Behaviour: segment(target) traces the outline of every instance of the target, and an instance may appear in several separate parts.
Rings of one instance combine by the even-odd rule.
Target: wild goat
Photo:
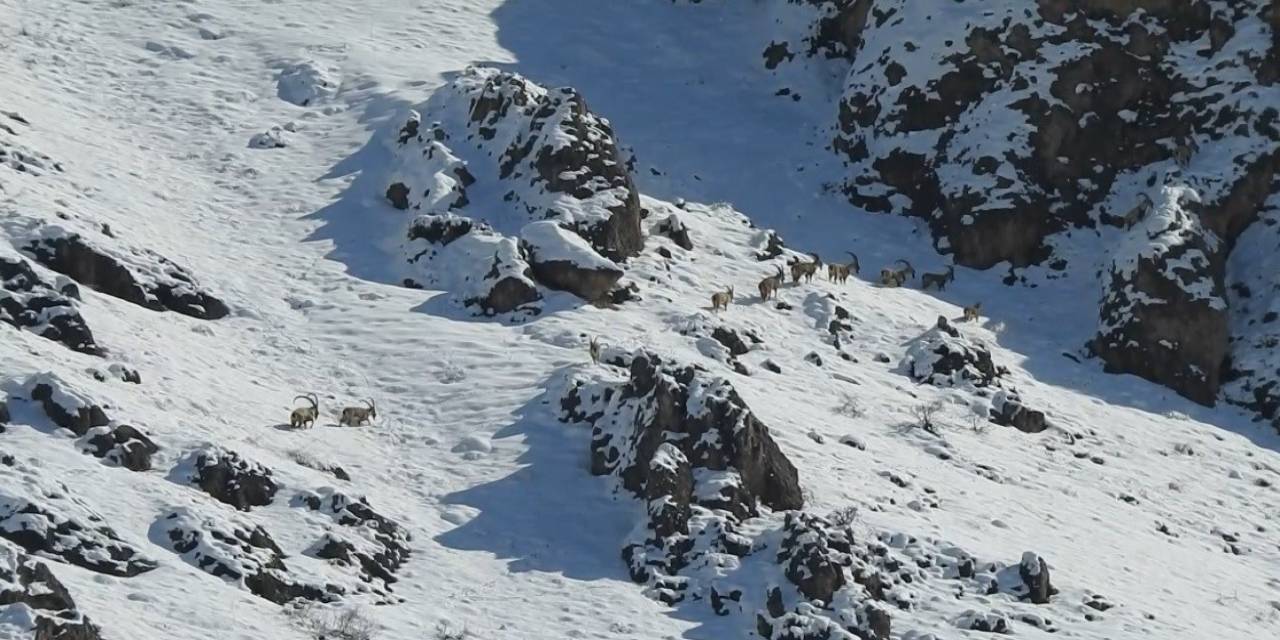
[[[828,273],[829,281],[833,281],[841,284],[845,283],[851,274],[857,274],[860,270],[860,265],[857,256],[851,252],[846,252],[851,256],[852,260],[850,263],[842,265],[838,264],[828,264]]]
[[[925,273],[921,275],[921,288],[926,290],[935,285],[938,291],[943,291],[948,283],[953,282],[955,278],[954,273],[954,266],[948,266],[944,273]]]
[[[790,269],[793,283],[799,283],[802,278],[810,282],[817,272],[818,268],[822,265],[822,261],[817,254],[811,254],[814,260],[808,263],[799,261],[791,264]]]
[[[373,400],[362,400],[368,405],[365,407],[343,407],[339,421],[339,425],[356,427],[377,418],[376,408]]]
[[[320,409],[318,399],[314,393],[309,393],[304,395],[295,396],[294,400],[304,400],[309,402],[312,406],[296,408],[291,412],[290,419],[290,426],[293,428],[310,428],[319,417]]]
[[[720,309],[726,310],[734,298],[734,288],[730,285],[725,291],[713,293],[711,297],[712,307],[713,312]]]
[[[589,354],[593,364],[598,364],[601,356],[601,345],[596,337],[592,337],[589,342]]]
[[[1150,197],[1146,193],[1142,193],[1137,204],[1122,217],[1126,228],[1131,228],[1148,214],[1153,207],[1153,203]]]
[[[767,277],[760,281],[758,288],[761,297],[763,301],[768,301],[771,295],[775,294],[784,282],[784,272],[781,266],[777,266],[777,274],[772,276]]]
[[[963,310],[963,316],[965,322],[979,320],[982,305],[981,301],[972,305],[965,306]]]
[[[888,287],[900,287],[916,275],[914,269],[907,260],[901,259],[895,262],[899,262],[906,266],[900,269],[882,268],[880,279],[881,285]]]

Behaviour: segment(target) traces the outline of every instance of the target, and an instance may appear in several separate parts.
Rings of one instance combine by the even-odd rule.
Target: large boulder
[[[269,505],[279,488],[270,469],[259,463],[244,458],[237,453],[218,447],[207,447],[190,455],[192,470],[189,480],[217,500],[243,511],[249,511],[252,507]]]
[[[1191,400],[1208,405],[1215,404],[1228,347],[1228,310],[1221,266],[1224,248],[1218,235],[1204,227],[1195,212],[1200,197],[1191,189],[1163,189],[1159,202],[1116,248],[1103,278],[1103,297],[1098,334],[1091,344],[1092,351],[1102,359],[1108,372],[1134,374],[1169,387]]]
[[[108,248],[57,225],[47,225],[23,246],[24,251],[45,266],[98,291],[156,311],[170,310],[199,319],[218,319],[227,315],[230,311],[224,302],[205,291],[187,270],[149,249],[122,247]]]
[[[27,608],[27,616],[16,615],[0,617],[0,637],[9,637],[8,632],[11,628],[18,633],[18,637],[33,637],[37,640],[101,640],[99,629],[79,609],[69,591],[53,573],[46,564],[5,544],[0,542],[0,607],[7,609],[15,604]]]
[[[86,322],[77,309],[75,302],[79,297],[78,287],[68,279],[58,282],[41,277],[24,257],[0,253],[0,320],[12,326],[60,343],[75,351],[101,356],[104,351],[96,342]]]
[[[447,290],[458,304],[474,308],[489,315],[536,309],[541,296],[532,278],[532,269],[516,239],[499,234],[486,225],[457,214],[422,214],[411,223],[403,250],[413,271],[412,285]]]
[[[580,237],[563,229],[554,221],[539,221],[525,226],[521,233],[522,245],[527,255],[534,279],[549,288],[570,292],[585,300],[594,302],[604,300],[624,273],[613,261],[600,255]]]
[[[108,425],[110,421],[102,405],[94,401],[88,393],[76,385],[52,373],[47,372],[31,375],[22,386],[30,399],[39,403],[45,413],[55,425],[73,432],[78,436],[83,436],[91,429]]]
[[[617,261],[639,254],[644,241],[641,225],[643,214],[627,163],[621,158],[609,123],[591,112],[579,93],[569,88],[549,90],[517,74],[479,66],[462,72],[448,85],[437,91],[429,102],[411,113],[387,141],[394,157],[387,180],[386,198],[397,208],[437,215],[468,206],[466,188],[476,181],[504,195],[503,200],[524,222],[550,219],[582,236],[600,254]],[[512,216],[496,216],[489,220],[493,224]]]
[[[961,332],[944,317],[940,316],[935,327],[909,342],[906,353],[901,363],[902,369],[915,381],[936,386],[966,386],[983,387],[995,384],[1006,372],[1006,368],[995,364],[988,347],[976,339]]]
[[[114,427],[99,427],[92,430],[82,439],[82,449],[95,457],[102,459],[108,464],[121,466],[132,471],[146,471],[152,469],[152,456],[159,451],[159,447],[144,433],[130,425],[118,425]]]

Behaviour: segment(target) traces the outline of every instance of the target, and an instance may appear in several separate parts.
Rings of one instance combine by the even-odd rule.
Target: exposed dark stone
[[[748,353],[750,348],[736,330],[722,326],[718,326],[711,332],[711,337],[726,347],[732,356],[736,357]]]
[[[476,224],[469,218],[450,214],[421,215],[411,223],[408,233],[408,239],[423,239],[433,244],[445,246],[470,232]]]
[[[242,511],[249,511],[251,507],[269,505],[279,487],[273,479],[271,470],[258,463],[244,459],[238,453],[218,448],[209,448],[195,455],[194,460],[195,471],[192,481],[213,497]]]
[[[73,302],[80,297],[77,288],[68,280],[59,286],[47,282],[38,276],[26,260],[16,256],[0,256],[0,321],[60,343],[75,351],[101,356],[105,351],[97,345],[93,335]]]
[[[0,495],[0,537],[10,541],[29,553],[57,559],[93,572],[120,577],[131,577],[153,570],[158,566],[156,562],[142,555],[139,550],[122,541],[114,530],[97,520],[87,524],[67,513],[57,510],[57,500],[51,500],[48,505],[38,505],[26,499]]]
[[[79,436],[85,435],[90,429],[107,425],[110,421],[100,405],[83,402],[78,397],[69,395],[62,389],[58,389],[56,395],[54,387],[59,382],[52,380],[48,382],[40,382],[32,386],[31,399],[40,402],[45,413],[57,426],[67,429]],[[60,398],[72,402],[77,402],[76,406],[63,406],[56,401]]]
[[[570,292],[586,301],[602,301],[607,299],[614,286],[625,273],[620,269],[603,265],[585,266],[571,261],[561,260],[542,260],[536,248],[528,247],[528,255],[533,277],[539,283],[553,289]]]
[[[152,469],[152,457],[160,448],[148,437],[133,427],[126,425],[119,425],[111,429],[104,429],[95,435],[90,436],[87,441],[89,448],[88,452],[96,457],[105,459],[109,462],[133,471],[144,471]]]
[[[1025,433],[1033,434],[1042,432],[1048,428],[1048,423],[1044,412],[1027,408],[1016,395],[1002,391],[994,397],[990,411],[990,419],[997,424],[1004,426],[1012,426]]]
[[[298,499],[309,509],[328,514],[341,526],[352,528],[351,539],[339,529],[331,529],[316,546],[315,556],[330,560],[340,565],[360,568],[362,581],[369,582],[379,579],[387,588],[398,580],[394,574],[409,558],[411,536],[404,527],[374,510],[364,498],[356,499],[342,493],[326,489],[300,494]]]
[[[784,565],[787,578],[799,588],[806,598],[827,605],[832,602],[835,592],[845,585],[846,580],[838,552],[831,548],[827,533],[829,524],[814,516],[800,512],[787,513],[783,528],[784,534],[778,557],[779,563]]]
[[[68,590],[57,578],[46,564],[26,555],[0,550],[0,607],[22,605],[28,608],[35,624],[34,640],[101,640],[99,629],[80,611]]]
[[[1059,591],[1051,585],[1049,568],[1044,559],[1031,552],[1026,552],[1019,566],[1019,574],[1027,589],[1026,599],[1030,600],[1033,604],[1046,604],[1050,601],[1050,597]]]
[[[154,266],[159,273],[142,277],[116,256],[105,250],[90,244],[79,234],[66,233],[58,235],[45,235],[28,243],[23,249],[43,265],[96,290],[153,310],[169,310],[201,319],[217,319],[227,316],[230,310],[222,301],[203,291],[186,270],[154,252],[144,249],[132,252],[140,259]]]
[[[692,250],[694,247],[687,228],[677,214],[672,214],[657,225],[656,231],[669,238],[678,246],[686,250]]]

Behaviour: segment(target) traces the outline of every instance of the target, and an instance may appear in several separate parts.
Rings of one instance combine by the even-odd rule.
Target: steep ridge
[[[2,325],[1,497],[0,638],[44,637],[49,621],[101,637],[321,637],[332,620],[355,611],[374,637],[942,638],[1004,632],[1036,638],[1249,637],[1276,624],[1278,438],[1230,407],[1206,409],[1133,377],[1102,377],[1092,362],[1074,362],[1077,334],[1031,323],[1011,309],[1028,300],[1072,318],[1080,305],[1033,271],[1018,273],[1037,289],[1009,290],[988,274],[961,268],[945,294],[877,284],[888,255],[923,262],[902,226],[852,210],[839,192],[814,207],[846,215],[792,223],[744,198],[708,205],[661,194],[676,182],[627,145],[656,136],[592,89],[546,90],[537,59],[516,61],[518,75],[468,64],[516,58],[493,42],[507,5],[380,3],[353,20],[342,3],[130,6],[69,5],[55,16],[0,1],[0,12],[22,11],[0,54],[18,70],[4,108],[23,112],[22,145],[66,160],[43,174],[0,165],[0,236],[21,281],[13,291],[55,299],[52,316]],[[28,247],[55,224],[123,263],[141,285],[183,283],[227,306],[216,318],[142,305],[76,268],[62,279]],[[766,33],[750,8],[653,2],[578,11],[643,11],[642,33],[682,35],[711,11],[734,36]],[[849,280],[790,278],[766,301],[755,294],[762,278],[829,253],[855,232],[885,243]],[[474,306],[457,281],[502,254],[537,293],[536,310]],[[570,249],[581,261],[621,270],[605,299],[560,291],[534,265]],[[768,73],[754,56],[708,84],[752,98],[718,115],[748,125],[788,96],[737,82],[739,73]],[[572,176],[525,166],[503,178],[499,156],[531,139],[570,153]],[[614,188],[638,236],[582,229],[578,215]],[[1246,304],[1239,286],[1211,290],[1232,304],[1232,332],[1266,310],[1265,275]],[[321,405],[314,429],[287,429],[291,397],[314,390]],[[337,408],[374,396],[380,415],[369,428],[338,428]],[[1174,198],[1141,226],[1178,236],[1189,213]],[[66,315],[93,327],[93,353],[47,330]],[[389,188],[400,181],[410,197],[444,184],[447,197],[407,213]],[[537,110],[497,107],[478,122],[456,116],[496,95],[495,106],[525,94]],[[1268,246],[1257,224],[1242,234],[1232,264]],[[674,37],[670,45],[690,59],[723,43]],[[485,227],[502,241],[448,253]],[[89,144],[75,133],[102,120],[114,124]],[[421,264],[405,265],[410,244],[437,252]],[[710,310],[711,293],[736,290],[727,310]],[[982,318],[965,322],[961,305],[987,300]],[[1239,368],[1268,369],[1262,346]],[[1249,394],[1248,375],[1228,384],[1231,394]],[[552,35],[565,22],[525,22]],[[286,144],[253,144],[264,130]],[[539,117],[566,124],[551,137]]]

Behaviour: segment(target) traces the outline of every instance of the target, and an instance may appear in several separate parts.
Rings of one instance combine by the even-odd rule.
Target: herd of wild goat
[[[914,268],[906,259],[896,261],[895,266],[882,268],[878,281],[882,287],[895,288],[904,286],[916,276]],[[812,261],[795,260],[788,264],[793,284],[811,282],[824,264],[818,254],[811,254]],[[855,253],[847,252],[852,260],[846,264],[832,263],[826,264],[828,279],[832,283],[844,284],[850,276],[860,273],[860,263]],[[920,276],[921,288],[942,291],[955,279],[954,267],[949,265],[943,273],[925,273]],[[759,282],[758,289],[761,301],[769,301],[785,283],[785,272],[780,264],[775,274],[767,276]],[[714,292],[711,296],[711,308],[713,312],[727,309],[734,299],[734,288],[730,286],[723,291]],[[964,307],[964,321],[977,321],[981,311],[981,302]]]
[[[289,424],[291,428],[310,428],[320,416],[320,406],[318,398],[313,392],[293,398],[308,402],[309,406],[294,408],[290,415]],[[917,276],[913,267],[908,260],[897,260],[894,267],[882,268],[878,280],[880,287],[901,288]],[[347,406],[341,410],[338,425],[356,427],[371,423],[377,416],[376,407],[372,399],[362,401],[366,406]],[[788,264],[793,285],[811,281],[825,264],[817,254],[811,254],[812,261],[795,260]],[[850,276],[860,274],[860,264],[857,255],[847,251],[851,259],[848,263],[825,263],[829,282],[840,284],[846,283]],[[769,301],[785,283],[786,271],[779,265],[776,272],[759,281],[758,290],[762,301]],[[920,276],[921,288],[942,291],[955,279],[954,267],[949,265],[943,273],[925,273]],[[727,309],[734,300],[734,288],[730,286],[711,295],[711,308],[713,312]],[[588,347],[591,362],[599,364],[602,348],[598,338],[591,338]],[[981,311],[981,302],[963,308],[964,321],[977,321]]]

